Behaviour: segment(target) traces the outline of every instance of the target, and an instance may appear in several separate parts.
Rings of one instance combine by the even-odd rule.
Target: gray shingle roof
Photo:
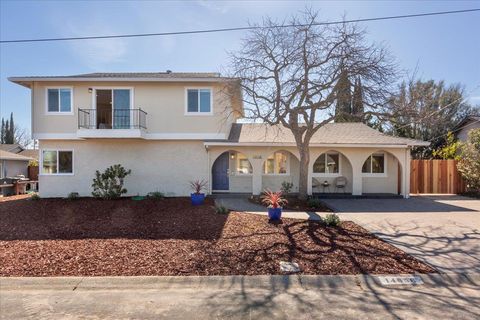
[[[210,72],[117,72],[109,72],[107,73],[91,73],[60,76],[17,76],[9,77],[8,80],[15,83],[28,87],[30,87],[30,82],[33,81],[150,81],[169,82],[177,81],[200,82],[215,82],[219,81],[232,80],[232,78],[222,77],[220,73]]]
[[[18,144],[0,144],[0,150],[6,151],[8,152],[15,149],[22,149],[20,145]]]
[[[37,149],[25,149],[18,153],[19,154],[23,156],[29,157],[38,160],[39,158],[39,150]]]
[[[9,152],[1,150],[0,151],[0,160],[18,160],[27,161],[32,160],[32,158]]]
[[[311,144],[357,144],[362,145],[366,144],[379,145],[406,145],[411,146],[428,145],[428,142],[404,138],[390,136],[373,129],[362,123],[328,123],[319,129],[314,135],[311,140]],[[229,135],[228,142],[235,143],[287,143],[296,144],[293,135],[289,130],[282,126],[271,126],[264,124],[238,124],[233,124]]]

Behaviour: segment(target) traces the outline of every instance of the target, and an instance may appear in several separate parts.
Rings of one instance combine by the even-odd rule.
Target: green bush
[[[292,182],[284,181],[283,181],[281,185],[281,190],[284,195],[285,193],[285,195],[290,193],[293,187],[294,186]]]
[[[222,214],[224,215],[229,213],[229,210],[225,207],[221,205],[220,206],[216,206],[215,209],[216,213],[218,214]]]
[[[32,194],[30,199],[34,201],[40,200],[40,195],[39,197],[38,193],[34,193]]]
[[[95,198],[110,199],[115,199],[121,197],[122,194],[127,193],[127,190],[123,186],[124,182],[124,178],[131,173],[131,170],[127,170],[119,164],[116,164],[106,169],[104,173],[100,173],[98,170],[96,171],[92,186],[93,190],[92,194]]]
[[[148,194],[148,198],[159,200],[159,199],[163,199],[165,197],[163,193],[162,192],[154,191],[155,192],[151,192]]]
[[[79,196],[78,192],[72,192],[68,194],[67,199],[70,200],[75,200],[79,198]]]
[[[334,213],[329,213],[331,214],[327,214],[323,220],[326,226],[335,227],[339,225],[341,221],[339,217]]]
[[[317,208],[321,206],[321,201],[319,199],[311,198],[309,199],[308,199],[307,203],[308,207],[313,208]]]

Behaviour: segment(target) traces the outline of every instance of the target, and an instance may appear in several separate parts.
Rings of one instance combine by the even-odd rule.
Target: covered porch
[[[319,197],[373,197],[396,196],[409,197],[409,176],[410,148],[403,146],[389,146],[385,145],[369,146],[321,146],[313,145],[310,149],[310,162],[308,170],[308,194]],[[208,155],[209,185],[209,192],[213,194],[225,193],[230,194],[252,194],[257,195],[266,189],[277,191],[281,189],[283,182],[293,183],[292,193],[298,192],[300,167],[299,154],[297,148],[291,145],[277,145],[269,144],[250,146],[235,144],[215,143],[205,143]]]

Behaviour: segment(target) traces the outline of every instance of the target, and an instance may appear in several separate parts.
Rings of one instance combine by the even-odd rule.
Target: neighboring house
[[[20,175],[28,176],[28,163],[32,158],[17,154],[5,151],[0,148],[0,178],[8,177],[12,177]]]
[[[121,164],[133,172],[124,180],[129,195],[144,194],[153,191],[160,191],[172,196],[186,196],[190,194],[189,181],[202,178],[209,182],[208,192],[259,193],[266,188],[278,190],[284,180],[294,182],[294,190],[298,190],[299,168],[299,155],[292,136],[288,130],[259,124],[240,124],[235,122],[244,114],[239,80],[223,77],[214,73],[167,73],[98,73],[69,76],[39,77],[13,77],[8,80],[32,89],[32,137],[39,140],[41,197],[62,197],[73,191],[83,196],[90,195],[95,170],[103,170],[113,164]],[[314,188],[315,182],[328,180],[332,185],[336,177],[344,176],[347,180],[346,191],[358,195],[369,193],[409,194],[410,147],[429,144],[425,142],[388,136],[359,123],[332,123],[321,128],[311,140],[308,192],[324,192],[323,188]],[[335,192],[333,184],[326,192]]]
[[[13,153],[18,154],[38,160],[39,158],[39,150],[37,149],[26,149],[20,145],[18,144],[0,144],[0,150],[1,150]]]
[[[480,116],[468,116],[458,124],[456,130],[455,135],[459,141],[466,142],[468,139],[468,134],[471,130],[480,128]]]
[[[21,145],[17,144],[0,144],[0,150],[17,154],[24,150],[24,149]]]
[[[21,151],[18,154],[28,157],[29,157],[38,161],[39,159],[39,150],[37,149],[25,149]]]

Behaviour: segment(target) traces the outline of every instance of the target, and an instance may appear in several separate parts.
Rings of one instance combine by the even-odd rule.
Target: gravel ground
[[[22,196],[0,199],[0,276],[98,276],[121,275],[244,275],[279,274],[279,261],[291,261],[299,263],[303,274],[347,274],[370,273],[376,274],[421,273],[434,272],[431,268],[396,248],[380,240],[356,224],[346,221],[337,228],[327,228],[316,222],[286,219],[280,224],[269,224],[266,217],[235,212],[225,215],[216,214],[209,198],[205,206],[191,207],[189,198],[172,198],[161,200],[134,201],[130,199],[107,201],[86,198],[72,201],[61,199],[42,199],[33,201]]]

